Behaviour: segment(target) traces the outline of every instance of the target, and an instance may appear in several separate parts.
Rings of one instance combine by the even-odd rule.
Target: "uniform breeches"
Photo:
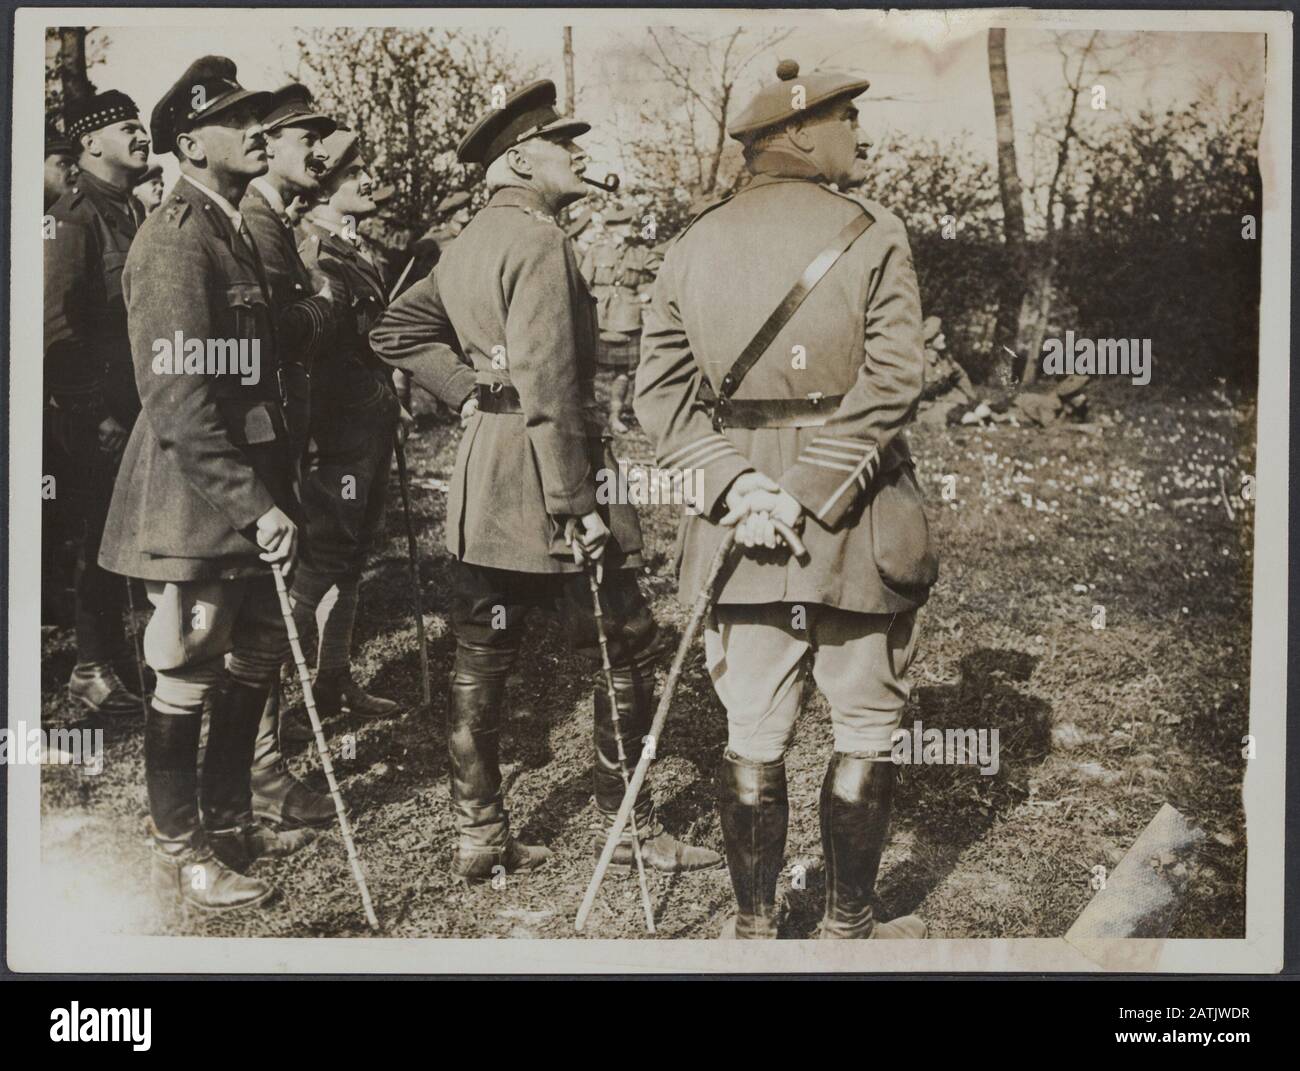
[[[911,689],[906,676],[916,646],[916,611],[866,615],[816,604],[773,603],[715,606],[705,633],[706,662],[717,692],[728,713],[728,749],[741,758],[758,764],[780,761],[790,745],[809,665],[815,681],[830,704],[836,752],[851,753],[888,751]]]
[[[451,609],[457,640],[479,646],[518,651],[527,612],[534,607],[555,611],[571,648],[593,667],[600,665],[600,651],[587,573],[542,574],[522,573],[456,562],[451,566]],[[635,569],[607,570],[601,585],[603,620],[612,667],[628,667],[655,654],[659,638],[656,623],[637,583]]]
[[[158,676],[153,705],[164,714],[200,714],[206,697],[220,681],[224,667],[236,682],[254,689],[270,689],[288,652],[288,638],[272,576],[268,575],[248,579],[170,582],[146,581],[146,591],[154,611],[144,634],[145,659]]]

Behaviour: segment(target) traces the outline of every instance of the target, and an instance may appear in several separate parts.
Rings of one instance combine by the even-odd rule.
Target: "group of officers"
[[[153,109],[147,130],[125,94],[104,91],[67,109],[64,136],[79,173],[46,210],[57,224],[45,248],[45,352],[51,453],[63,452],[81,523],[74,697],[106,714],[140,704],[117,674],[125,577],[141,583],[153,610],[142,643],[155,682],[145,717],[145,764],[157,889],[175,901],[214,912],[256,906],[274,894],[255,861],[294,853],[334,816],[330,801],[293,777],[282,760],[278,681],[289,643],[271,568],[287,574],[297,632],[317,631],[315,698],[320,711],[387,717],[397,704],[364,691],[348,670],[361,567],[382,512],[392,454],[410,420],[403,396],[413,382],[460,415],[463,429],[444,523],[456,650],[445,719],[457,840],[451,873],[467,883],[543,867],[551,852],[514,836],[503,795],[498,742],[526,615],[538,606],[558,614],[570,644],[593,674],[593,856],[604,843],[653,717],[656,672],[668,645],[637,582],[644,547],[634,507],[596,502],[597,473],[616,467],[610,433],[631,404],[666,471],[693,471],[701,499],[683,514],[677,562],[682,600],[693,602],[728,527],[740,548],[722,575],[705,629],[706,663],[729,724],[718,784],[722,839],[738,909],[722,936],[774,938],[789,809],[784,762],[809,671],[830,702],[835,742],[819,802],[826,873],[825,938],[924,937],[920,919],[876,920],[871,903],[896,783],[889,749],[907,697],[917,615],[938,570],[902,428],[913,416],[924,383],[919,299],[904,227],[880,205],[845,195],[864,151],[854,103],[867,81],[784,62],[729,130],[742,145],[751,182],[694,218],[657,264],[622,234],[632,216],[609,218],[614,250],[598,245],[580,259],[559,217],[586,194],[585,122],[558,114],[551,81],[528,84],[481,118],[459,142],[458,160],[481,168],[487,203],[473,215],[468,194],[448,206],[434,252],[416,244],[392,302],[376,251],[357,232],[380,192],[358,136],[318,110],[304,86],[250,92],[228,58],[196,60]],[[720,866],[720,854],[679,840],[659,822],[647,783],[613,859],[674,873]],[[147,219],[131,192],[147,178],[149,145],[178,159],[181,178]],[[257,375],[232,373],[211,361],[214,345],[259,355]],[[809,554],[798,560],[781,543],[774,520],[800,532]],[[608,415],[595,402],[597,366],[614,370]],[[184,348],[171,365],[156,359],[162,345]]]

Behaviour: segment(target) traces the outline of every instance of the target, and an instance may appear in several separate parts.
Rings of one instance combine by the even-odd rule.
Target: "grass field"
[[[1001,769],[986,777],[970,766],[912,766],[905,770],[878,892],[883,913],[919,912],[940,937],[1049,937],[1063,934],[1089,900],[1094,866],[1113,867],[1162,804],[1169,801],[1208,833],[1173,937],[1241,937],[1244,932],[1246,848],[1241,794],[1248,709],[1253,510],[1240,494],[1243,475],[1254,472],[1254,407],[1216,391],[1182,395],[1110,385],[1093,393],[1093,409],[1115,421],[1095,434],[1072,430],[916,428],[910,435],[942,560],[941,577],[920,617],[922,634],[907,725],[997,728]],[[336,762],[385,929],[392,936],[573,937],[572,920],[592,868],[589,756],[590,683],[549,620],[534,620],[512,691],[503,749],[512,819],[524,836],[555,849],[555,863],[536,875],[464,892],[446,874],[452,843],[443,721],[454,642],[447,624],[443,495],[427,482],[450,474],[458,430],[426,413],[410,446],[434,687],[434,708],[379,722],[342,721],[330,726]],[[44,896],[72,925],[129,932],[358,937],[367,931],[336,830],[287,861],[259,864],[283,892],[269,907],[243,916],[208,920],[160,910],[148,894],[141,726],[137,718],[108,728],[105,768],[97,777],[72,767],[43,769]],[[696,650],[680,687],[652,776],[661,814],[670,829],[721,850],[713,783],[726,725]],[[420,687],[401,514],[395,507],[364,581],[355,670],[375,692],[418,705]],[[792,814],[782,895],[789,909],[782,936],[810,937],[820,916],[823,886],[815,799],[830,749],[829,712],[811,691],[789,761]],[[662,937],[713,937],[733,905],[726,871],[651,879]],[[668,566],[676,515],[666,506],[643,511],[649,561],[643,585],[662,621],[684,624]],[[67,630],[46,629],[41,675],[45,724],[72,725],[79,717],[62,692],[74,655]],[[606,882],[589,934],[644,938],[635,879],[621,874]],[[619,456],[649,458],[650,447],[637,431],[616,443]],[[319,763],[305,750],[294,755],[295,769],[320,783]]]

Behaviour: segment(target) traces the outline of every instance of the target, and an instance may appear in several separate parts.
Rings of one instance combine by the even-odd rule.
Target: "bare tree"
[[[476,185],[469,182],[467,167],[456,160],[455,146],[477,118],[504,95],[531,79],[533,73],[502,48],[498,31],[481,34],[445,31],[342,27],[309,31],[298,42],[301,54],[299,78],[312,89],[320,106],[360,133],[377,172],[397,189],[383,220],[384,238],[392,244],[419,234],[430,224],[436,204],[447,194],[464,188],[478,197]]]
[[[1027,243],[1023,202],[1023,190],[1017,165],[1013,114],[1006,56],[1006,31],[1002,28],[991,28],[988,33],[988,54],[997,143],[998,183],[1003,213],[1004,243],[1011,269],[1004,274],[999,294],[997,320],[994,338],[995,346],[1014,348],[1018,338],[1018,323],[1027,288]]]
[[[109,43],[108,38],[94,27],[51,27],[46,29],[45,98],[47,118],[60,118],[69,103],[91,96],[96,91],[88,73],[91,68],[103,62],[105,50]]]

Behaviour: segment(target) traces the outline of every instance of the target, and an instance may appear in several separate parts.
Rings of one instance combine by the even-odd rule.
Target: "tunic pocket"
[[[883,475],[870,505],[870,518],[873,552],[880,576],[892,588],[930,588],[938,577],[938,557],[931,540],[920,489],[915,478],[913,465],[909,462]]]

